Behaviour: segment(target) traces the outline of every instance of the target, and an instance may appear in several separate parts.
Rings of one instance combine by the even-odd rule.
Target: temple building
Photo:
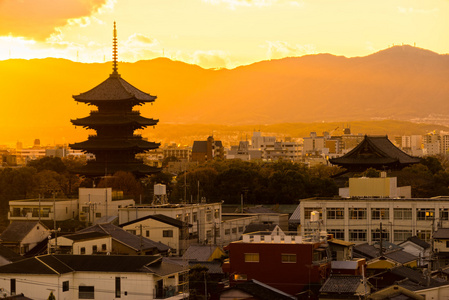
[[[117,41],[116,26],[114,21],[113,42],[113,72],[106,80],[90,90],[73,97],[75,101],[98,107],[94,110],[87,117],[71,120],[73,125],[96,130],[96,135],[92,135],[85,141],[69,145],[72,149],[81,150],[86,153],[91,153],[95,155],[95,160],[88,161],[86,165],[75,172],[90,177],[97,177],[112,174],[118,171],[132,172],[137,178],[160,171],[159,169],[145,165],[142,160],[136,159],[135,155],[149,150],[158,148],[160,144],[144,140],[141,135],[134,134],[135,130],[156,125],[159,121],[141,116],[139,111],[133,110],[133,106],[138,106],[155,101],[156,97],[141,91],[124,80],[118,72],[117,63]]]
[[[387,136],[365,136],[364,140],[348,153],[338,158],[329,159],[330,163],[346,169],[346,172],[363,172],[369,168],[373,168],[379,170],[400,170],[405,167],[419,163],[420,159],[407,154],[398,148],[389,140]]]

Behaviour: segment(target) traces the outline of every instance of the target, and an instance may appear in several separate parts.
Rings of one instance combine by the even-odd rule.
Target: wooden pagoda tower
[[[114,21],[113,40],[113,71],[107,79],[89,91],[73,96],[75,101],[92,105],[99,109],[91,111],[90,116],[71,120],[73,125],[96,130],[96,135],[90,135],[86,141],[70,144],[71,148],[95,155],[95,160],[91,160],[84,166],[74,172],[90,177],[100,177],[120,171],[132,172],[136,177],[140,177],[161,171],[160,169],[145,165],[142,160],[136,159],[136,154],[158,148],[160,144],[143,140],[141,136],[134,134],[134,130],[156,125],[159,121],[141,116],[139,111],[133,110],[133,106],[138,106],[155,101],[156,97],[141,91],[124,80],[118,72],[117,53],[117,36],[116,25]]]

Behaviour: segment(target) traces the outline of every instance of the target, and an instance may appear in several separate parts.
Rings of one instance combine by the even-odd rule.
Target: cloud
[[[84,19],[97,12],[104,6],[110,6],[113,1],[107,0],[0,0],[0,36],[5,36],[9,35],[42,41],[49,37],[53,34],[57,33],[57,28],[66,25],[70,19],[80,19],[80,25],[85,24],[89,21]]]
[[[169,54],[169,56],[171,59],[183,61],[192,64],[196,64],[202,67],[207,69],[214,68],[232,68],[231,61],[228,54],[224,51],[218,50],[212,50],[206,51],[202,50],[198,50],[194,52],[189,54],[179,51],[175,53]]]
[[[287,0],[202,0],[203,2],[217,5],[218,4],[225,4],[229,5],[230,8],[234,9],[239,6],[244,6],[248,7],[253,6],[261,7],[270,6],[276,4],[285,4],[299,7],[303,6],[303,1]]]
[[[294,45],[290,45],[289,43],[282,41],[267,41],[267,45],[264,45],[264,47],[267,47],[267,55],[269,59],[276,59],[286,57],[298,56],[307,54],[311,54],[316,52],[315,46],[310,44],[304,45],[300,45],[298,44]]]

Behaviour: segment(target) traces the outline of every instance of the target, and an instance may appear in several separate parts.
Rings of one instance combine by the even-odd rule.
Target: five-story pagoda
[[[73,97],[76,101],[96,106],[98,110],[91,111],[88,117],[71,120],[73,125],[96,130],[96,135],[92,135],[84,142],[70,144],[71,149],[82,150],[87,153],[95,154],[95,160],[88,161],[86,165],[75,172],[90,177],[97,177],[112,174],[118,171],[132,172],[137,178],[160,171],[158,169],[144,164],[142,160],[136,159],[135,155],[149,150],[158,148],[160,144],[143,140],[141,136],[134,134],[134,130],[156,125],[159,121],[141,116],[139,111],[132,110],[134,106],[155,101],[156,97],[141,91],[123,79],[117,70],[117,41],[116,26],[114,21],[113,42],[113,72],[105,81],[88,91]]]

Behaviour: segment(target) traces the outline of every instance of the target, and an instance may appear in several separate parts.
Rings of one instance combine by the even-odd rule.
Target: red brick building
[[[231,243],[226,247],[229,252],[229,260],[223,264],[223,270],[230,274],[230,285],[233,286],[238,283],[254,279],[287,293],[293,295],[310,290],[316,294],[321,286],[329,276],[331,256],[324,238],[314,240],[311,238],[307,239],[301,236],[287,234],[279,230],[272,233],[263,233],[243,235],[243,240]]]

